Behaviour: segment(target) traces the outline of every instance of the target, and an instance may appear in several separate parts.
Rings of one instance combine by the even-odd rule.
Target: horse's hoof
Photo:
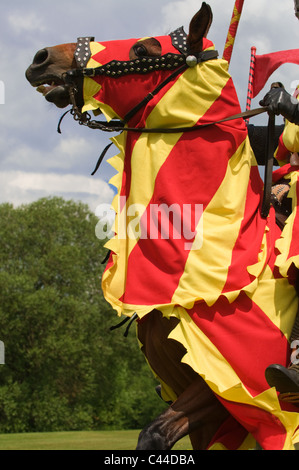
[[[275,387],[278,392],[283,393],[299,393],[299,367],[295,366],[288,368],[286,368],[278,364],[273,364],[268,367],[265,372],[265,376],[268,383],[270,387]]]

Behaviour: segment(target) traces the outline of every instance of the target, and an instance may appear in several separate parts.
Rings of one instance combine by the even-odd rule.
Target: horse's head
[[[53,102],[57,107],[62,108],[66,107],[70,102],[69,93],[65,86],[63,78],[63,74],[68,70],[76,67],[76,63],[74,55],[76,44],[65,44],[53,47],[47,47],[38,51],[35,55],[33,62],[26,71],[26,77],[32,86],[37,87],[37,90],[43,94],[49,102]]]
[[[191,54],[199,54],[205,47],[204,40],[212,22],[212,10],[204,1],[200,10],[191,21],[188,37],[181,31],[182,36],[177,37],[173,34],[167,36],[104,42],[73,43],[44,48],[37,52],[32,63],[26,71],[26,77],[32,86],[44,95],[47,101],[54,103],[57,107],[62,108],[70,105],[70,89],[66,82],[66,73],[72,71],[72,78],[76,91],[75,98],[77,106],[85,111],[100,109],[110,118],[116,117],[123,118],[129,110],[170,75],[174,69],[182,64],[177,58],[186,57],[186,51]],[[90,70],[98,68],[98,75],[91,78],[84,75],[85,70]],[[171,66],[166,59],[167,54],[171,55],[172,61]]]

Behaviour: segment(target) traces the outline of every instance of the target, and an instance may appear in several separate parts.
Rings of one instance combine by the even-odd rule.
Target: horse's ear
[[[203,38],[207,36],[213,20],[213,15],[211,7],[203,1],[201,8],[191,21],[189,28],[189,33],[187,41],[190,53],[202,52]]]

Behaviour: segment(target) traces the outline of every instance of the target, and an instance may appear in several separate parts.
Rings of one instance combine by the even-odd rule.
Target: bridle
[[[94,41],[94,37],[79,37],[74,55],[76,62],[78,68],[70,70],[63,74],[63,78],[65,85],[68,89],[72,106],[71,113],[76,121],[80,124],[91,128],[109,132],[120,132],[124,131],[128,132],[149,133],[171,133],[192,132],[205,127],[240,118],[248,118],[266,112],[265,108],[261,108],[237,114],[221,120],[201,125],[178,127],[170,126],[167,128],[151,128],[129,127],[128,124],[133,117],[144,107],[169,83],[185,70],[198,64],[218,58],[218,52],[214,50],[210,50],[189,54],[187,44],[187,35],[182,26],[170,34],[173,46],[177,49],[178,53],[168,53],[159,57],[155,57],[149,56],[126,61],[113,60],[106,64],[95,68],[85,68],[91,56],[90,42]],[[80,79],[87,77],[91,78],[99,76],[104,76],[116,79],[131,74],[140,74],[144,75],[158,70],[164,70],[173,71],[170,75],[132,109],[126,115],[123,120],[107,122],[92,120],[90,114],[86,112],[82,113],[76,102],[77,87],[76,82]]]
[[[113,60],[106,64],[95,68],[85,68],[91,56],[90,42],[94,41],[94,37],[79,37],[74,55],[78,68],[65,72],[62,78],[69,92],[72,109],[66,112],[61,118],[58,125],[58,132],[60,133],[60,124],[65,115],[70,112],[78,123],[93,129],[109,132],[165,133],[174,133],[193,132],[214,125],[241,118],[245,119],[267,112],[267,108],[260,108],[247,111],[216,121],[204,124],[198,124],[194,126],[159,128],[150,128],[130,127],[128,124],[132,118],[154,98],[164,87],[187,69],[201,63],[218,58],[218,52],[214,50],[209,50],[198,53],[189,53],[187,43],[187,35],[182,27],[169,34],[173,45],[179,53],[171,53],[158,57],[149,56],[126,61]],[[86,112],[82,113],[76,102],[77,86],[77,81],[86,77],[106,76],[116,80],[121,77],[131,74],[147,74],[159,70],[173,72],[139,103],[127,113],[123,120],[106,122],[91,119],[91,115]],[[273,161],[272,135],[274,125],[272,116],[272,122],[268,134],[268,150],[266,160],[264,195],[262,207],[262,215],[265,219],[269,215],[271,193]],[[96,172],[111,144],[109,144],[102,153],[92,174]]]
[[[106,64],[95,68],[85,68],[91,56],[90,42],[94,41],[94,37],[82,37],[78,38],[74,56],[78,68],[66,72],[63,76],[65,84],[69,91],[72,108],[70,111],[76,121],[80,124],[91,128],[109,132],[120,132],[157,133],[171,133],[192,132],[205,127],[240,118],[248,118],[266,112],[265,108],[261,108],[248,111],[244,113],[240,113],[218,121],[205,124],[186,127],[151,128],[129,127],[128,123],[136,114],[140,110],[144,107],[169,83],[181,73],[189,67],[193,67],[200,63],[218,58],[218,52],[214,50],[203,51],[195,54],[189,54],[187,46],[187,35],[182,27],[169,34],[173,45],[178,51],[178,53],[169,53],[159,57],[144,57],[132,60],[124,61],[113,60]],[[105,121],[92,120],[90,114],[85,112],[83,114],[76,103],[76,93],[78,92],[76,84],[77,80],[87,77],[106,76],[115,79],[131,74],[147,74],[158,70],[167,70],[172,72],[168,77],[132,109],[128,112],[122,121],[112,121],[108,123]]]
[[[168,53],[159,57],[154,57],[150,56],[124,61],[113,60],[106,64],[95,68],[86,68],[87,63],[91,55],[90,46],[90,42],[95,40],[93,37],[78,38],[77,45],[74,56],[78,68],[66,72],[63,76],[65,84],[68,89],[72,106],[71,113],[76,121],[82,125],[108,132],[128,131],[143,132],[182,132],[181,127],[180,129],[170,128],[166,129],[162,128],[151,129],[139,128],[133,128],[126,126],[136,113],[144,107],[169,83],[173,80],[181,73],[189,67],[193,67],[199,63],[218,58],[218,52],[214,50],[207,51],[203,51],[197,54],[188,54],[187,43],[187,36],[182,26],[170,34],[173,46],[177,49],[178,53]],[[122,121],[113,121],[109,123],[100,121],[92,120],[89,113],[82,113],[76,103],[76,81],[87,77],[92,78],[98,76],[104,76],[116,79],[131,74],[139,74],[144,75],[156,71],[171,71],[172,73],[140,102],[132,109],[128,112]]]

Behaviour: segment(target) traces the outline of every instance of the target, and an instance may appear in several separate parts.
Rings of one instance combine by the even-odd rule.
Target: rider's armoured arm
[[[299,104],[296,98],[292,96],[282,88],[272,88],[265,96],[260,102],[260,105],[267,108],[268,112],[272,113],[276,115],[281,115],[286,118],[290,122],[299,125]]]
[[[282,133],[281,134],[275,156],[281,165],[290,162],[290,155],[299,152],[299,103],[297,99],[285,91],[284,88],[273,88],[266,95],[260,103],[263,106],[267,107],[268,111],[277,114],[282,114],[285,118],[285,125]]]

